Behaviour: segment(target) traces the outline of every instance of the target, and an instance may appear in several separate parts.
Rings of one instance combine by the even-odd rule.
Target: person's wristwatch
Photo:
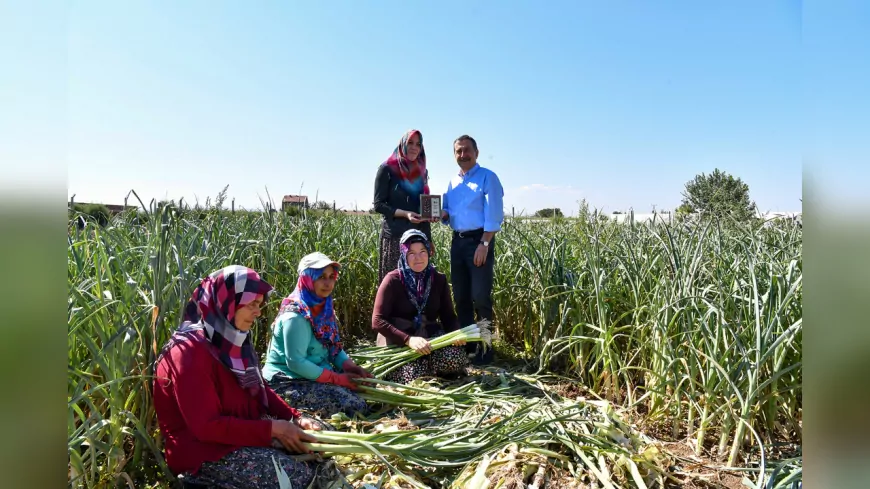
[[[481,244],[485,247],[488,247],[489,243],[489,241],[483,240],[479,243]]]

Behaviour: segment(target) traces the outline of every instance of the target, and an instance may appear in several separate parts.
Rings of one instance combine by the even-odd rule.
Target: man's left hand
[[[474,258],[473,262],[475,266],[479,267],[483,266],[486,262],[488,250],[488,247],[484,246],[483,244],[479,244],[474,254]]]

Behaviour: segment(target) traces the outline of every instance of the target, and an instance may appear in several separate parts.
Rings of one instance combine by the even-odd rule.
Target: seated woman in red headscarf
[[[305,442],[315,442],[315,438],[301,430],[321,430],[317,420],[303,417],[265,384],[260,374],[258,356],[253,347],[249,334],[266,298],[274,289],[253,270],[239,266],[229,266],[206,277],[195,290],[184,311],[183,322],[164,347],[157,361],[153,396],[159,426],[165,441],[166,462],[173,473],[186,481],[221,488],[279,488],[279,481],[273,458],[289,477],[293,487],[307,487],[317,473],[328,467],[321,463],[296,461],[290,453],[311,453]]]
[[[426,235],[419,230],[409,229],[402,235],[399,242],[400,254],[397,269],[388,273],[380,284],[375,301],[372,319],[372,328],[377,334],[377,345],[406,345],[424,356],[387,374],[386,380],[399,383],[406,383],[423,376],[455,377],[465,374],[468,361],[461,339],[455,345],[431,351],[429,340],[460,328],[453,306],[449,285],[445,275],[437,271],[430,261],[431,246]]]

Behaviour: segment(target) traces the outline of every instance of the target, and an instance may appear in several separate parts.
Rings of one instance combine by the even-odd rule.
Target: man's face
[[[473,166],[477,159],[478,155],[478,151],[474,149],[472,142],[468,140],[462,140],[454,143],[454,154],[456,161],[460,167],[467,168]]]

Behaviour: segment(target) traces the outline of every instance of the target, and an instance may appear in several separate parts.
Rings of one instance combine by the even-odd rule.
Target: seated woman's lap
[[[468,363],[467,353],[466,355],[464,348],[456,346],[449,346],[431,352],[431,368],[436,375],[441,374],[462,372]]]
[[[463,372],[468,363],[467,356],[463,348],[455,346],[448,346],[434,351],[430,354],[417,359],[394,370],[385,376],[387,381],[406,384],[420,377],[433,377],[446,374],[454,374]]]
[[[216,462],[204,462],[196,476],[189,475],[182,477],[185,481],[223,489],[271,488],[278,489],[279,484],[273,458],[288,476],[293,487],[307,487],[314,478],[318,467],[317,462],[308,462],[298,461],[285,451],[281,449],[261,447],[245,447],[232,452]]]
[[[277,373],[269,383],[270,387],[296,409],[313,413],[320,418],[329,418],[340,411],[350,417],[358,412],[364,415],[368,413],[368,406],[363,399],[345,387],[301,379],[293,379]]]
[[[418,378],[428,376],[434,376],[431,365],[431,360],[428,356],[424,356],[399,367],[390,372],[385,376],[385,380],[396,383],[406,384]]]
[[[452,346],[448,346],[433,351],[429,356],[431,362],[430,367],[433,375],[452,374],[462,372],[468,365],[468,358],[464,347]],[[436,333],[432,336],[433,338],[441,336],[445,334],[443,330],[439,328]]]

